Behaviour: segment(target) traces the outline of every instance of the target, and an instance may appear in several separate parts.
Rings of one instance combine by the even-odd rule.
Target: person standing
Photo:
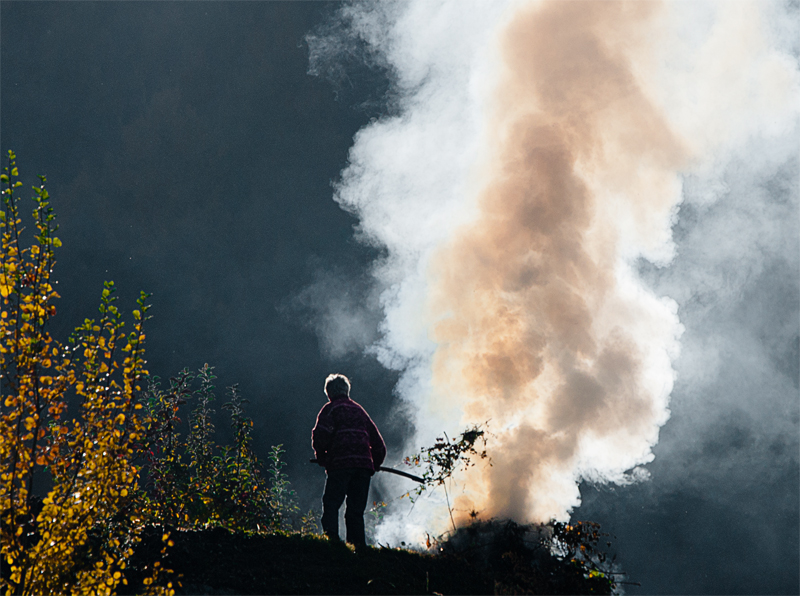
[[[327,476],[323,497],[323,511],[321,523],[324,533],[332,540],[339,541],[339,510],[346,498],[345,524],[347,541],[355,546],[357,552],[367,549],[364,524],[364,514],[368,500],[371,477],[384,461],[386,454],[385,443],[377,427],[363,407],[349,397],[351,385],[347,377],[340,374],[330,374],[325,381],[324,390],[329,401],[319,412],[312,433],[312,444],[318,464],[325,467]]]

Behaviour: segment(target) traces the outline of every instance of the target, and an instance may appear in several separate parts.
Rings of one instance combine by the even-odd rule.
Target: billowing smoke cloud
[[[305,323],[317,333],[321,350],[326,357],[332,360],[340,359],[350,354],[363,352],[364,347],[377,341],[380,321],[379,290],[362,277],[354,277],[337,268],[325,267],[320,264],[314,263],[315,269],[313,283],[280,305],[280,309],[285,315],[304,319]]]
[[[550,2],[459,2],[358,3],[344,7],[324,35],[309,36],[313,70],[320,72],[346,48],[361,48],[394,77],[393,114],[359,131],[335,198],[344,208],[358,214],[360,239],[386,248],[386,257],[373,269],[384,315],[380,340],[367,346],[386,366],[403,372],[396,392],[413,416],[417,435],[409,439],[409,452],[439,435],[489,420],[491,465],[478,466],[458,479],[456,509],[529,521],[563,518],[581,502],[577,484],[581,479],[625,484],[648,476],[640,466],[650,461],[661,428],[668,419],[681,333],[677,302],[694,278],[667,285],[674,296],[657,294],[639,275],[644,263],[667,268],[677,252],[672,233],[687,180],[692,181],[692,200],[712,203],[724,193],[720,173],[752,138],[787,139],[797,130],[797,63],[781,45],[792,33],[776,30],[778,5],[760,3]],[[385,536],[411,536],[443,519],[439,503],[418,502],[412,517],[392,518],[384,525]]]

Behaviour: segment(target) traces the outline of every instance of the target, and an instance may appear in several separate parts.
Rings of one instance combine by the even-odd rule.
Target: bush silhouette
[[[222,407],[229,413],[234,439],[232,445],[216,446],[212,440],[215,430],[213,422],[214,381],[213,368],[206,364],[195,374],[186,369],[170,379],[168,389],[162,391],[158,377],[149,378],[149,388],[141,400],[148,414],[143,450],[146,455],[145,473],[147,477],[142,497],[146,504],[144,509],[153,522],[180,529],[196,529],[220,527],[239,532],[291,530],[297,509],[290,484],[282,470],[281,445],[272,447],[270,455],[269,481],[262,475],[262,466],[252,449],[252,420],[245,415],[243,400],[236,385],[227,388],[229,400]],[[188,415],[188,432],[185,437],[180,433],[183,411],[192,399],[196,405]],[[194,382],[199,380],[199,387],[194,388]]]

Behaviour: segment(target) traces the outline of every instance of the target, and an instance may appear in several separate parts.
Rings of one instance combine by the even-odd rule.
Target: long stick
[[[405,477],[420,483],[424,483],[426,481],[424,479],[418,476],[402,471],[387,467],[380,466],[377,471],[382,471],[391,473]],[[318,459],[313,458],[308,461],[311,463],[318,463]]]

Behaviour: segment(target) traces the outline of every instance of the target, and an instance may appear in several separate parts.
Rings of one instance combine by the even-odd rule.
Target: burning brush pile
[[[438,546],[442,554],[458,557],[492,580],[494,593],[509,594],[613,594],[618,586],[613,577],[622,574],[613,572],[613,559],[609,560],[600,543],[605,534],[601,533],[599,523],[588,522],[536,524],[522,525],[510,520],[493,520],[486,522],[476,522],[457,530],[449,539]]]

